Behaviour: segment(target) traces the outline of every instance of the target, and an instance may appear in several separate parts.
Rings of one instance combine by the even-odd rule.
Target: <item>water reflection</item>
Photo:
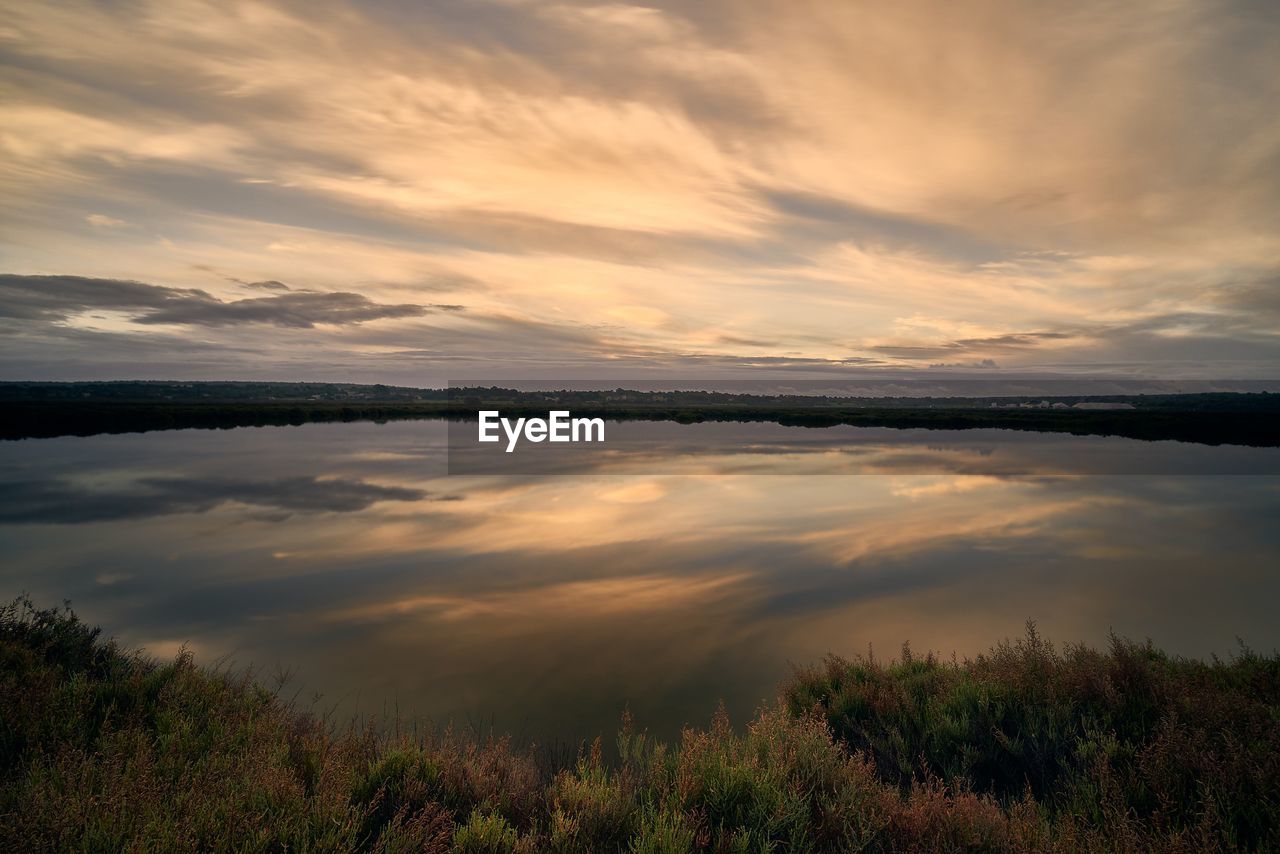
[[[1280,478],[1265,476],[1053,477],[1061,458],[1162,452],[1185,471],[1250,471],[1269,449],[1212,448],[1035,434],[956,436],[885,430],[846,436],[774,425],[652,425],[637,455],[614,454],[596,476],[445,476],[445,425],[435,421],[71,438],[0,444],[0,540],[4,594],[28,590],[42,603],[71,598],[82,615],[162,655],[188,642],[201,658],[293,666],[343,714],[393,707],[440,721],[480,719],[517,732],[570,739],[611,731],[624,704],[666,737],[687,721],[704,721],[721,698],[740,717],[770,695],[790,663],[874,647],[888,656],[907,638],[917,647],[972,653],[1033,618],[1051,638],[1100,641],[1111,628],[1187,654],[1230,653],[1238,636],[1265,650],[1278,645],[1268,603],[1276,601]],[[873,476],[812,477],[811,473],[855,457]],[[1017,460],[1023,474],[1011,475],[974,465],[990,459]],[[665,474],[648,468],[655,447],[670,439]],[[708,426],[747,430],[707,443]]]
[[[518,443],[510,453],[504,444],[479,444],[476,421],[455,420],[448,423],[448,468],[452,474],[588,474],[592,473],[667,474],[695,471],[728,474],[844,475],[881,473],[1018,475],[1041,474],[1280,474],[1280,447],[1216,446],[1168,440],[1144,441],[1117,437],[988,428],[956,430],[839,425],[817,428],[790,426],[769,422],[714,422],[683,424],[672,422],[610,421],[605,443]]]
[[[0,502],[0,523],[77,523],[135,519],[174,514],[207,512],[225,504],[239,504],[277,511],[268,517],[279,521],[295,513],[352,512],[365,509],[380,501],[411,501],[427,496],[423,490],[381,486],[343,478],[294,477],[256,480],[210,476],[206,478],[178,477],[147,477],[136,480],[127,488],[108,489],[87,487],[69,479],[6,483]]]

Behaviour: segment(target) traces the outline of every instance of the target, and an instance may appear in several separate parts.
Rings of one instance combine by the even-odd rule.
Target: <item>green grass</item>
[[[124,651],[64,610],[40,610],[22,599],[0,610],[0,850],[159,851],[163,850],[565,852],[1088,850],[1276,850],[1280,836],[1280,659],[1243,652],[1227,663],[1173,659],[1148,646],[1116,640],[1106,653],[1075,646],[1059,651],[1034,634],[965,663],[910,656],[888,663],[834,660],[794,675],[777,706],[762,711],[745,727],[733,727],[722,712],[706,730],[688,729],[676,746],[656,744],[624,718],[615,762],[605,762],[598,743],[568,767],[550,770],[503,739],[469,740],[446,732],[414,737],[380,735],[374,728],[333,730],[244,676],[201,668],[187,654],[161,663]]]

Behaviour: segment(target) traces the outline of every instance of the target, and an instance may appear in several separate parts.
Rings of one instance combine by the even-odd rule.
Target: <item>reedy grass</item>
[[[796,674],[779,702],[739,730],[721,710],[706,729],[688,728],[674,747],[656,743],[624,717],[616,762],[605,762],[599,741],[568,767],[550,770],[503,738],[467,738],[448,732],[384,735],[371,727],[336,729],[292,706],[245,675],[199,668],[186,653],[164,664],[123,650],[63,609],[41,610],[20,599],[0,611],[0,848],[7,850],[152,851],[159,850],[517,852],[993,851],[1274,849],[1278,842],[1277,732],[1280,728],[1280,660],[1245,652],[1228,662],[1202,663],[1167,657],[1148,646],[1116,640],[1106,654],[1074,646],[1060,653],[1033,633],[969,662],[947,662],[905,654],[899,662],[832,660]]]

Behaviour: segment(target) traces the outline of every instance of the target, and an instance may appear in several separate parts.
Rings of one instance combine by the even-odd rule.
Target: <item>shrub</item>
[[[1275,845],[1280,815],[1280,658],[1263,658],[1246,649],[1230,662],[1203,662],[1169,657],[1153,647],[1113,637],[1106,654],[1078,645],[1058,651],[1029,625],[1026,637],[963,663],[905,655],[896,663],[830,658],[820,667],[800,670],[784,690],[785,703],[792,715],[819,714],[845,748],[872,757],[879,777],[930,804],[937,800],[935,783],[993,798],[1007,806],[1032,796],[1059,823],[1085,819],[1095,827],[1113,825],[1125,815],[1169,839],[1215,826],[1230,841],[1247,848]]]
[[[1034,634],[966,663],[911,656],[886,664],[835,659],[796,674],[778,707],[763,710],[744,728],[734,728],[721,710],[707,729],[688,728],[674,749],[653,742],[624,716],[617,763],[605,762],[598,742],[569,768],[539,770],[531,751],[515,751],[505,739],[476,742],[447,732],[390,739],[371,729],[332,730],[243,676],[199,668],[186,653],[162,664],[122,651],[64,610],[39,611],[23,599],[0,612],[0,850],[256,850],[528,852],[869,851],[1275,850],[1280,847],[1280,662],[1245,651],[1227,663],[1171,659],[1147,645],[1115,640],[1105,654],[1075,646],[1059,652]]]
[[[467,823],[457,829],[453,837],[453,850],[459,854],[513,854],[519,850],[519,834],[498,814],[486,814],[478,810],[472,813]]]

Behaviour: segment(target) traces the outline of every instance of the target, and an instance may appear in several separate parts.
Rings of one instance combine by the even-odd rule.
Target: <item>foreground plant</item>
[[[1034,634],[965,664],[911,657],[888,664],[834,660],[796,675],[780,703],[739,731],[719,712],[707,730],[687,729],[677,747],[654,744],[626,718],[618,740],[618,761],[607,762],[598,743],[568,768],[548,769],[504,740],[473,741],[446,732],[413,738],[380,736],[372,729],[332,730],[244,676],[198,668],[187,654],[165,664],[123,651],[65,610],[40,610],[22,599],[0,610],[0,850],[155,850],[527,852],[1098,850],[1274,849],[1280,842],[1280,777],[1277,773],[1280,661],[1246,652],[1229,663],[1174,660],[1149,647],[1116,640],[1108,654],[1074,646],[1060,654]]]

